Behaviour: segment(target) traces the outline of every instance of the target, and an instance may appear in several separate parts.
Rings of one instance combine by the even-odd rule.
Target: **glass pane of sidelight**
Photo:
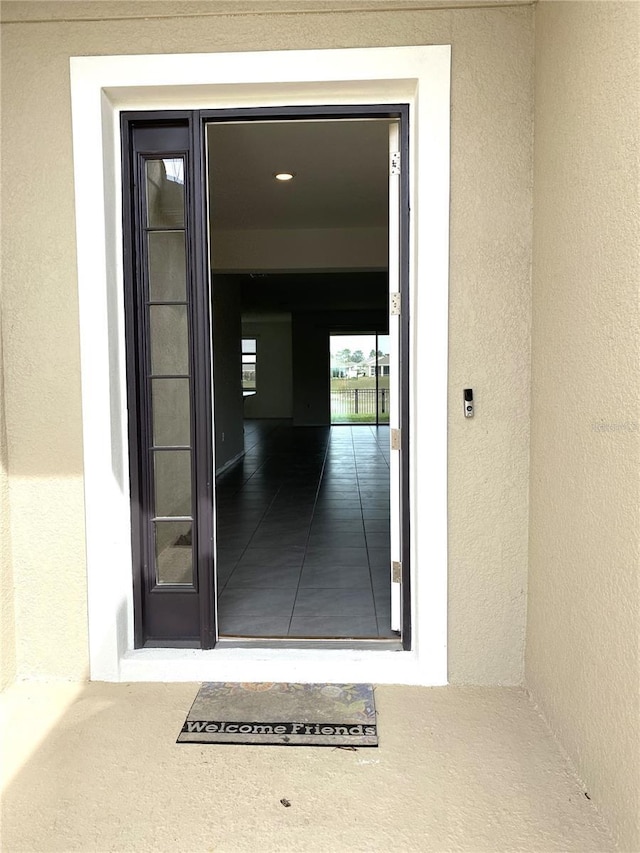
[[[190,445],[190,408],[189,379],[177,379],[161,378],[152,380],[153,445],[161,446]]]
[[[184,375],[189,373],[187,310],[185,305],[154,305],[149,307],[150,324],[151,372],[156,375]]]
[[[156,583],[160,585],[165,584],[193,584],[193,571],[192,522],[155,522],[155,545]]]
[[[150,159],[146,161],[147,227],[184,227],[184,158],[171,158],[169,159]]]
[[[154,454],[155,508],[155,515],[165,517],[192,515],[191,491],[191,455],[189,450],[175,450],[161,451],[157,450]]]
[[[185,235],[184,231],[159,231],[148,233],[149,279],[149,300],[153,302],[174,301],[186,301],[186,276]]]

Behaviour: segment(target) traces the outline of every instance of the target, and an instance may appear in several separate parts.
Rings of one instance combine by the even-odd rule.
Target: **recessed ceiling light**
[[[277,181],[286,182],[292,180],[295,176],[295,172],[280,171],[282,172],[274,172],[273,176]]]

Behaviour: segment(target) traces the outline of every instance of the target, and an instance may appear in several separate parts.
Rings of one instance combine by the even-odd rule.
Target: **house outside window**
[[[389,359],[389,355],[380,355],[376,360],[375,356],[367,361],[369,377],[375,377],[377,371],[377,375],[381,377],[389,377],[390,373]]]

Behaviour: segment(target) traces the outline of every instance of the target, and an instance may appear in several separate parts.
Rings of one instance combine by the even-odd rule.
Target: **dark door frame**
[[[400,425],[403,433],[401,454],[402,644],[405,651],[411,648],[409,441],[409,108],[409,104],[370,104],[364,105],[263,107],[198,110],[126,112],[121,114],[123,183],[123,218],[125,277],[125,308],[132,520],[132,543],[134,575],[135,646],[162,645],[175,647],[189,645],[211,650],[216,644],[215,606],[214,523],[213,420],[211,370],[212,365],[207,205],[205,136],[207,123],[228,122],[361,118],[396,119],[400,121],[400,283],[401,305],[400,342]],[[148,637],[145,631],[145,594],[150,588],[151,559],[148,488],[149,404],[148,384],[143,381],[143,356],[147,343],[139,324],[141,264],[139,191],[134,190],[139,178],[135,165],[133,137],[136,127],[170,126],[177,121],[189,126],[191,165],[186,179],[187,215],[189,227],[188,256],[191,296],[189,306],[192,419],[192,448],[193,550],[196,569],[194,593],[198,598],[198,637],[179,640]],[[162,157],[162,148],[154,153]]]

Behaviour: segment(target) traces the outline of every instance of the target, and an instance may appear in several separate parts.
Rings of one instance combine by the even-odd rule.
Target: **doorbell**
[[[464,401],[464,413],[465,417],[470,418],[474,416],[474,410],[473,389],[469,388],[465,388],[463,393]]]

